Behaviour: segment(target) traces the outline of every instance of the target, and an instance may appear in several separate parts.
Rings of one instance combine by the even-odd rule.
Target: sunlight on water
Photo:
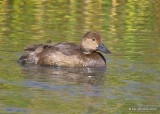
[[[159,98],[160,94],[160,86],[159,82],[160,66],[160,31],[160,1],[142,0],[141,1],[135,0],[109,0],[111,1],[103,0],[87,0],[78,2],[74,0],[65,1],[65,0],[56,1],[48,0],[29,0],[25,1],[13,0],[4,0],[0,2],[0,40],[1,44],[0,49],[0,113],[31,113],[35,114],[44,113],[60,113],[65,114],[80,113],[111,114],[144,112],[151,113],[158,113],[160,104]],[[103,37],[103,41],[106,46],[112,53],[111,55],[105,55],[107,62],[106,68],[99,69],[85,68],[62,68],[44,67],[33,65],[26,65],[22,66],[16,63],[17,59],[23,54],[23,47],[30,44],[44,43],[48,40],[52,40],[53,43],[66,41],[71,42],[80,43],[82,37],[84,33],[91,30],[99,31]]]

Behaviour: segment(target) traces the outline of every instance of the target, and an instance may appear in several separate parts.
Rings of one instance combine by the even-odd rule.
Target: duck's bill
[[[98,47],[98,50],[102,52],[107,54],[111,54],[111,52],[103,45],[105,44],[100,43]]]

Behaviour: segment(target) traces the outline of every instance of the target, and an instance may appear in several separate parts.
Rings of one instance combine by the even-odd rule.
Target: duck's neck
[[[81,43],[80,48],[83,53],[84,54],[88,55],[92,53],[93,52],[88,49],[84,48],[82,44]]]

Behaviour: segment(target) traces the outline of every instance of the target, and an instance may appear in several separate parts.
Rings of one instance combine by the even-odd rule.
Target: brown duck
[[[18,61],[20,63],[24,63],[22,64],[29,63],[30,63],[42,65],[61,66],[68,67],[103,67],[106,65],[106,61],[104,56],[100,53],[96,51],[100,51],[107,54],[111,54],[111,53],[104,45],[101,40],[101,35],[100,37],[99,33],[92,31],[89,32],[87,32],[83,37],[80,45],[75,45],[77,44],[71,43],[63,42],[52,45],[53,44],[37,44],[29,46],[24,48],[25,52],[26,53],[22,56],[20,58]]]

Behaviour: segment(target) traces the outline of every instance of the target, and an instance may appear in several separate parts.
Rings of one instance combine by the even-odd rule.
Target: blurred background
[[[7,0],[0,0],[0,113],[26,113],[39,114],[50,113],[73,114],[77,113],[88,114],[116,114],[133,113],[137,112],[140,113],[145,112],[158,114],[160,103],[160,69],[160,0],[75,0]],[[44,43],[48,40],[52,40],[53,43],[66,41],[69,42],[79,43],[83,35],[87,32],[93,30],[100,33],[106,46],[112,53],[111,55],[104,55],[107,60],[107,65],[106,69],[98,69],[84,68],[80,69],[72,68],[61,68],[43,67],[31,65],[26,65],[22,66],[16,63],[17,59],[23,54],[23,48],[30,44]]]

